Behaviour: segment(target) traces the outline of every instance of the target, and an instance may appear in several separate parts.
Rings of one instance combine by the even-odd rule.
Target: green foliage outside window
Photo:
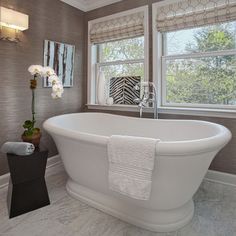
[[[139,37],[135,38],[127,39],[101,44],[99,46],[99,62],[106,62],[123,61],[140,59],[144,59],[144,37]],[[129,76],[141,76],[142,80],[144,77],[144,63],[137,62],[137,63],[122,64],[116,65],[103,66],[102,69],[104,72],[107,79],[114,77]]]
[[[167,60],[167,67],[166,78],[167,80],[167,103],[181,103],[204,104],[236,105],[236,55],[223,55],[219,56],[211,56],[192,59],[185,59]],[[236,48],[235,41],[235,32],[228,28],[231,25],[225,24],[227,25],[208,26],[198,30],[195,34],[192,42],[186,45],[185,50],[188,53],[192,53],[216,51],[230,50]]]

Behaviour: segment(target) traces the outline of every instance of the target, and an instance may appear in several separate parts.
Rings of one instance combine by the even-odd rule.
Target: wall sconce
[[[18,31],[23,31],[28,29],[29,27],[29,16],[25,14],[0,6],[0,19],[1,35],[0,40],[6,40],[14,42],[18,42],[20,41],[17,35]],[[13,29],[15,33],[15,37],[12,37],[8,35],[2,35],[3,33],[3,28],[5,27],[11,29]]]

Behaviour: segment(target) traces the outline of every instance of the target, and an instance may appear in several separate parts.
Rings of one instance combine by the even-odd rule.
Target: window
[[[97,45],[98,55],[98,61],[96,64],[96,75],[99,71],[103,71],[107,80],[107,86],[109,86],[109,79],[116,77],[140,77],[142,82],[144,79],[144,36],[140,37],[110,42]],[[107,88],[106,92],[109,93],[109,89]],[[106,95],[109,96],[109,94]]]
[[[164,45],[162,60],[163,76],[165,83],[163,94],[165,94],[164,101],[164,105],[189,105],[193,106],[202,105],[214,105],[218,107],[222,105],[236,105],[236,22],[230,22],[232,23],[227,23],[171,32],[163,33]]]
[[[201,0],[176,0],[174,3],[168,2],[155,3],[153,7],[153,24],[157,26],[153,31],[154,38],[153,43],[155,49],[154,54],[154,78],[158,76],[159,106],[164,108],[168,107],[185,108],[230,109],[236,109],[236,9],[235,4],[232,0],[227,1]]]
[[[132,84],[126,83],[126,85],[130,93],[132,93],[136,83],[144,81],[148,79],[148,46],[147,7],[143,7],[131,10],[89,22],[89,41],[88,48],[89,46],[88,71],[88,104],[97,104],[96,96],[100,73],[103,71],[105,78],[104,94],[106,98],[113,97],[114,104],[120,104],[124,105],[133,103],[134,97],[128,102],[121,103],[119,99],[115,99],[114,94],[111,94],[111,85],[115,79],[116,81],[121,80],[131,80]],[[140,96],[139,94],[134,93],[135,97]]]

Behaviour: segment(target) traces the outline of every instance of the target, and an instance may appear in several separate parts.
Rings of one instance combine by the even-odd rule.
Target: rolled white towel
[[[1,148],[1,152],[5,153],[9,153],[17,155],[23,155],[21,156],[28,155],[29,155],[33,153],[35,149],[35,147],[32,143],[22,142],[7,142],[3,144]]]

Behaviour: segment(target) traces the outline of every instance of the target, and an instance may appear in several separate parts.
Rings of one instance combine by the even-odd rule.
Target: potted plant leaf
[[[41,132],[39,128],[35,127],[36,122],[35,115],[35,90],[37,87],[37,79],[42,79],[40,78],[48,77],[48,81],[52,86],[52,92],[51,94],[52,98],[61,98],[64,91],[62,84],[52,68],[48,67],[43,67],[40,65],[31,65],[28,70],[34,78],[30,80],[30,88],[32,92],[32,100],[31,107],[32,119],[30,120],[26,120],[23,125],[24,131],[21,137],[24,142],[28,142],[33,143],[37,148],[39,145],[41,136]]]

